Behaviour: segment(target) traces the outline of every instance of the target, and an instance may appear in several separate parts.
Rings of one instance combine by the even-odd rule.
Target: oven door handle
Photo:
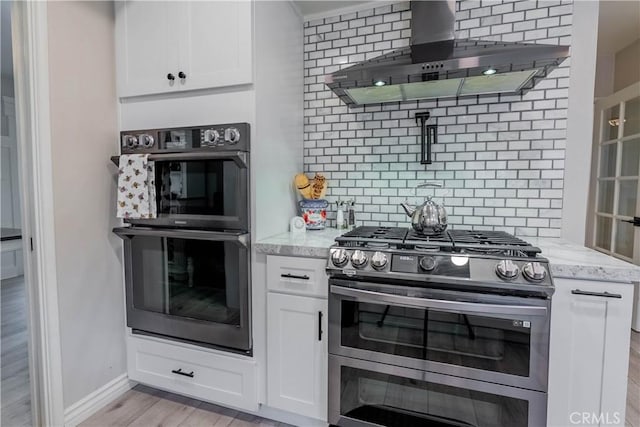
[[[419,298],[378,292],[331,285],[330,289],[332,294],[340,295],[355,298],[356,301],[365,302],[404,306],[414,308],[429,308],[464,313],[476,313],[506,315],[517,315],[546,316],[547,312],[547,308],[543,307],[524,305],[506,305],[444,300],[439,299]]]
[[[196,152],[174,153],[149,154],[148,160],[153,161],[177,161],[200,160],[204,160],[229,159],[234,161],[240,168],[247,168],[247,155],[248,153],[240,151],[223,151],[219,152]],[[112,156],[111,161],[118,167],[120,156]]]
[[[116,227],[112,231],[121,238],[130,238],[136,236],[165,237],[202,240],[221,241],[227,241],[236,242],[243,246],[248,248],[250,240],[250,233],[220,232],[197,230],[192,230],[152,227]]]

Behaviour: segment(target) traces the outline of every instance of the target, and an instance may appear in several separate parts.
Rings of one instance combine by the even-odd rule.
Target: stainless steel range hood
[[[522,94],[530,89],[569,56],[568,46],[474,40],[454,38],[455,10],[455,0],[411,1],[412,16],[411,25],[412,35],[411,46],[372,59],[346,68],[325,76],[325,83],[349,106],[430,99],[504,93],[511,94]]]

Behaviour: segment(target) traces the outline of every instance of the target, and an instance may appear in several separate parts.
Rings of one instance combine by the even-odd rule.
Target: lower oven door
[[[331,279],[329,307],[329,352],[333,354],[462,377],[540,391],[547,391],[549,331],[549,301],[544,299],[515,297],[448,290],[386,285],[336,279]]]
[[[523,427],[544,426],[546,422],[546,393],[522,389],[462,378],[339,356],[329,355],[329,423],[345,427],[360,426],[412,427],[427,426]]]
[[[251,350],[249,267],[249,234],[135,227],[113,229],[124,241],[127,323],[129,327],[144,332],[247,352]]]

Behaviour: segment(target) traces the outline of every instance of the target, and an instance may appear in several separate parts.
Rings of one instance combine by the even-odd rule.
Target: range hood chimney
[[[411,1],[411,46],[359,63],[325,76],[325,84],[349,106],[469,96],[504,93],[509,94],[524,94],[569,56],[569,46],[543,45],[528,43],[500,42],[466,39],[455,39],[455,0],[438,0],[434,1]]]

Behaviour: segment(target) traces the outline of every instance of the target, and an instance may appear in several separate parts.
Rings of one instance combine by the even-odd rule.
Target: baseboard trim
[[[88,418],[100,409],[108,404],[137,384],[129,379],[126,373],[117,377],[100,388],[91,393],[64,410],[64,423],[65,427],[75,427]]]

